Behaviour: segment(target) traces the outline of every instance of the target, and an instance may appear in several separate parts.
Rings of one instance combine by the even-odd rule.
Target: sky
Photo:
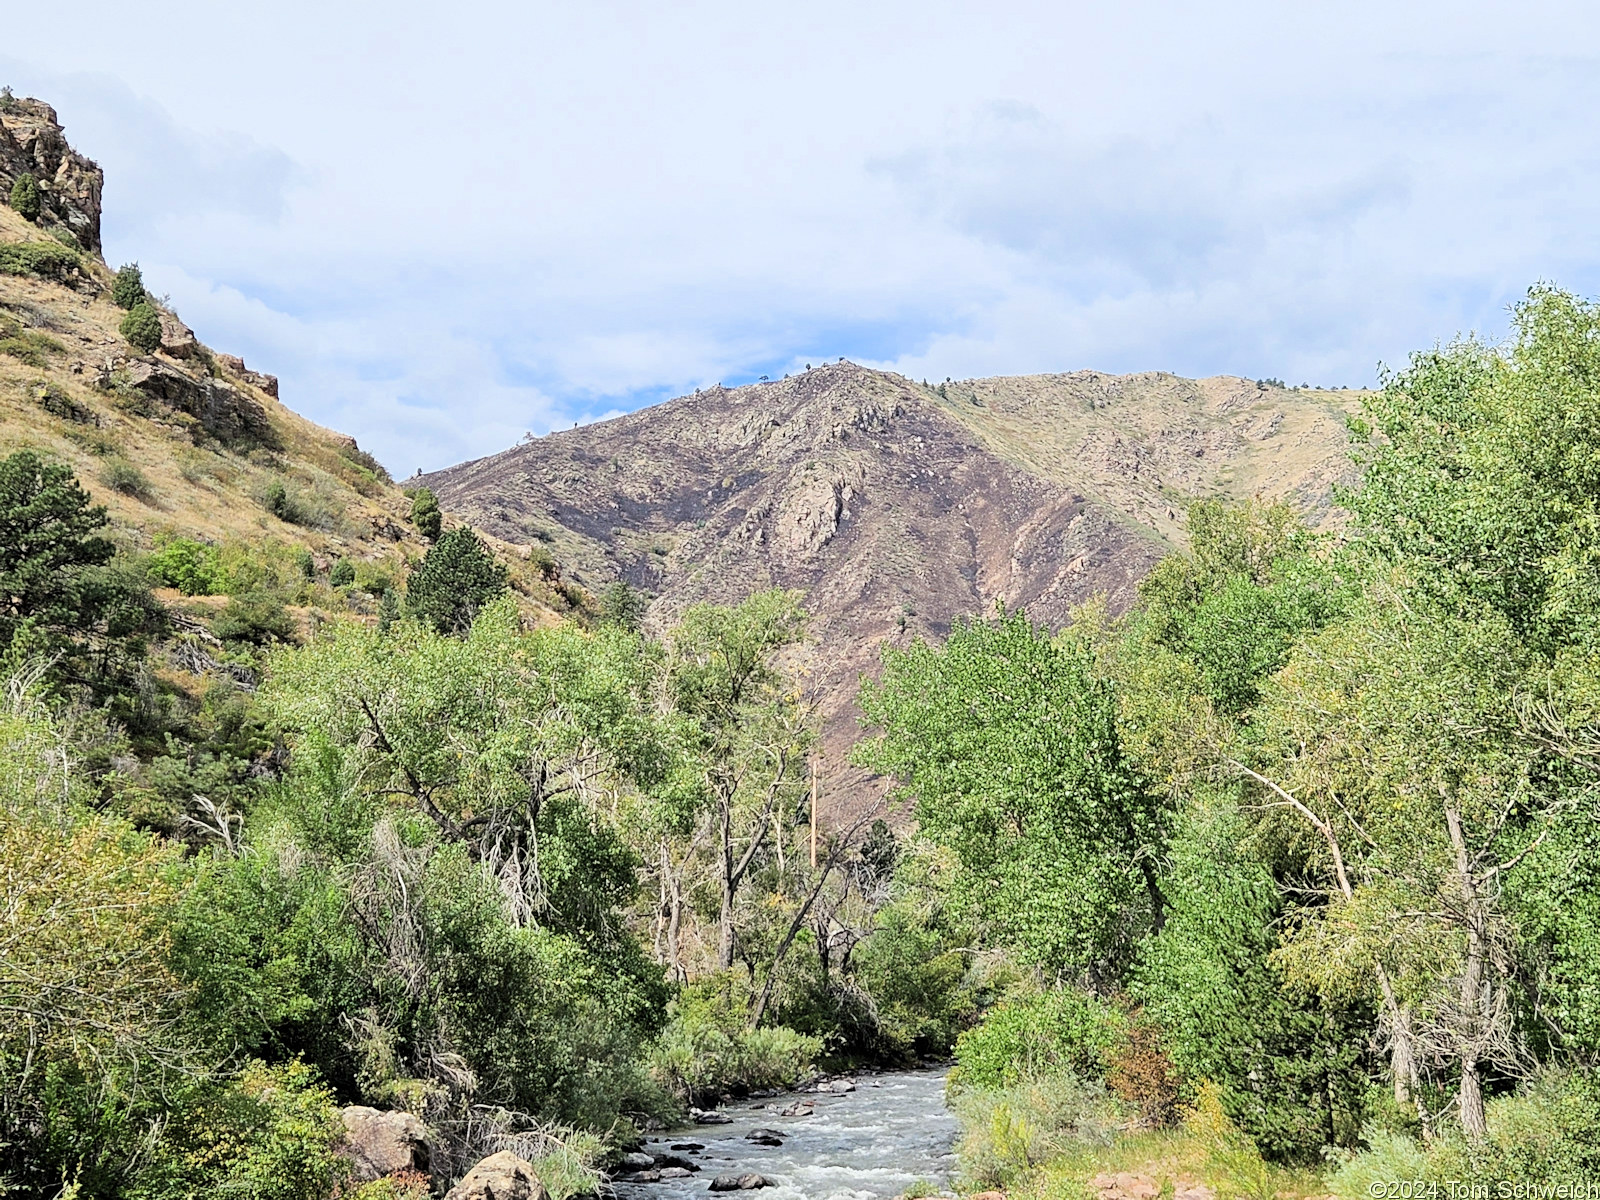
[[[105,257],[134,262],[207,344],[278,375],[286,404],[358,439],[399,477],[494,452],[518,441],[720,382],[732,385],[843,357],[926,380],[1083,369],[1241,375],[1331,386],[1369,386],[1413,351],[1468,331],[1503,338],[1511,305],[1538,280],[1600,294],[1600,5],[1396,0],[1041,3],[701,3],[279,0],[271,5],[74,1],[70,20],[49,4],[11,7],[0,46],[0,82],[54,104],[75,147],[105,168]]]

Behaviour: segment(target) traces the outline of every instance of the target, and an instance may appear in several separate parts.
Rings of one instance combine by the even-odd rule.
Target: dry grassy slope
[[[774,383],[700,393],[596,425],[552,435],[425,477],[447,507],[511,542],[545,541],[591,587],[622,577],[657,594],[648,619],[659,628],[697,600],[735,601],[757,588],[775,585],[802,589],[814,618],[812,645],[799,661],[820,695],[831,798],[850,809],[872,799],[870,783],[843,764],[857,733],[853,701],[859,676],[874,669],[881,644],[946,633],[952,620],[1006,602],[1055,625],[1097,593],[1118,609],[1131,601],[1138,578],[1181,537],[1181,506],[1191,496],[1268,494],[1289,496],[1315,521],[1326,516],[1331,484],[1344,469],[1342,410],[1355,394],[1288,391],[1234,379],[1193,381],[1157,374],[1116,378],[1094,373],[969,381],[934,389],[842,362]]]
[[[325,562],[340,556],[368,561],[397,575],[427,551],[409,522],[410,502],[397,487],[367,474],[341,452],[355,443],[296,414],[254,383],[262,378],[215,368],[226,395],[264,416],[274,448],[223,445],[190,414],[125,387],[102,387],[106,380],[149,365],[206,386],[218,359],[201,345],[191,357],[139,356],[117,332],[124,313],[109,300],[111,272],[92,256],[85,256],[85,276],[71,286],[41,279],[0,274],[0,336],[20,334],[39,362],[0,352],[0,454],[31,446],[70,464],[96,500],[108,506],[119,541],[128,547],[148,549],[161,534],[180,534],[216,543],[241,542],[257,546],[303,546]],[[276,480],[324,514],[312,528],[285,522],[267,512],[259,500]],[[512,554],[513,564],[534,619],[554,620],[555,612],[521,556]],[[0,242],[45,241],[46,235],[8,208],[0,206]],[[114,464],[126,462],[138,470],[151,485],[143,498],[116,490],[105,483]],[[54,389],[56,409],[63,395],[75,409],[72,418],[54,414],[44,404],[46,388]],[[358,595],[351,602],[362,609],[374,607]]]

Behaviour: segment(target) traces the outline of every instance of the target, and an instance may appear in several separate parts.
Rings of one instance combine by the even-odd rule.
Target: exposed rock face
[[[367,1182],[402,1171],[428,1172],[430,1156],[426,1140],[426,1129],[416,1116],[403,1112],[386,1112],[363,1106],[350,1106],[341,1111],[347,1134],[343,1150],[351,1162],[353,1176],[357,1182]]]
[[[824,758],[823,819],[877,803],[882,789],[844,763],[858,732],[854,704],[860,675],[875,672],[882,645],[945,635],[956,618],[992,612],[997,601],[1060,627],[1078,604],[1103,594],[1114,612],[1127,607],[1149,566],[1180,541],[1185,496],[1285,494],[1317,521],[1327,508],[1331,485],[1345,469],[1343,411],[1354,395],[1297,393],[1230,378],[1196,381],[1160,374],[1118,377],[1093,373],[983,380],[929,389],[897,376],[840,362],[768,385],[709,390],[616,419],[549,436],[421,478],[445,507],[509,542],[547,542],[570,577],[594,589],[620,577],[656,595],[646,623],[662,629],[696,601],[736,602],[760,587],[800,588],[813,618],[808,677],[821,689]]]
[[[0,187],[7,196],[18,175],[32,173],[43,191],[42,225],[60,225],[71,231],[85,249],[99,252],[103,173],[95,163],[70,149],[53,108],[35,99],[13,98],[7,103],[0,101]]]
[[[509,1151],[503,1151],[482,1160],[447,1193],[446,1200],[548,1200],[547,1192],[529,1162]]]
[[[187,415],[199,424],[208,434],[231,446],[251,445],[276,446],[277,437],[266,412],[259,403],[247,394],[223,381],[209,377],[197,377],[153,357],[132,359],[119,368],[109,367],[98,378],[105,389],[123,383],[169,410]]]

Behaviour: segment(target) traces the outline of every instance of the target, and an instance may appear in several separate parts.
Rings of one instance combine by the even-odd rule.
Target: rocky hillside
[[[1056,625],[1096,594],[1118,609],[1130,603],[1139,577],[1182,536],[1182,507],[1194,496],[1287,496],[1315,523],[1327,519],[1332,486],[1346,469],[1344,417],[1356,393],[1301,390],[1233,378],[1189,380],[1158,373],[1118,377],[1092,372],[926,384],[840,362],[772,383],[700,392],[631,415],[549,436],[424,477],[448,509],[513,543],[545,543],[590,588],[623,578],[655,595],[648,619],[659,626],[697,600],[736,601],[757,588],[777,585],[803,589],[816,624],[805,664],[823,706],[827,811],[875,801],[875,787],[843,763],[857,732],[852,702],[860,675],[874,668],[881,643],[944,634],[953,619],[1006,603]]]
[[[100,256],[101,169],[69,146],[52,108],[38,101],[0,95],[0,202],[23,172],[35,176],[41,191],[40,213],[32,220],[0,203],[0,455],[28,446],[69,463],[92,494],[109,508],[118,536],[129,549],[148,549],[165,537],[179,535],[218,545],[242,545],[261,552],[306,550],[322,572],[336,559],[351,559],[366,579],[398,579],[427,549],[409,522],[410,501],[354,439],[312,424],[280,402],[278,380],[229,355],[211,350],[160,300],[161,346],[142,354],[118,331],[126,313],[111,300],[112,272]],[[567,601],[517,555],[508,555],[533,615],[551,618]],[[344,599],[355,612],[376,612],[372,591],[356,587]]]

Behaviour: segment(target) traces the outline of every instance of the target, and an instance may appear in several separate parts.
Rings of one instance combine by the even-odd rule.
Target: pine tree
[[[462,634],[470,629],[479,611],[507,590],[507,570],[471,528],[463,526],[441,536],[409,578],[407,590],[407,607],[409,612],[442,633]]]
[[[142,273],[137,263],[124,264],[117,272],[113,283],[112,298],[115,304],[126,310],[131,310],[138,304],[146,300],[147,294],[142,282]]]
[[[42,212],[42,195],[34,175],[24,171],[13,184],[10,194],[10,206],[28,221],[37,222]]]
[[[439,541],[442,525],[442,515],[435,496],[430,489],[423,487],[414,492],[411,517],[413,523],[421,534],[430,541]]]
[[[160,346],[162,329],[159,314],[147,301],[140,301],[131,308],[121,323],[119,330],[132,346],[147,353],[153,352]]]

